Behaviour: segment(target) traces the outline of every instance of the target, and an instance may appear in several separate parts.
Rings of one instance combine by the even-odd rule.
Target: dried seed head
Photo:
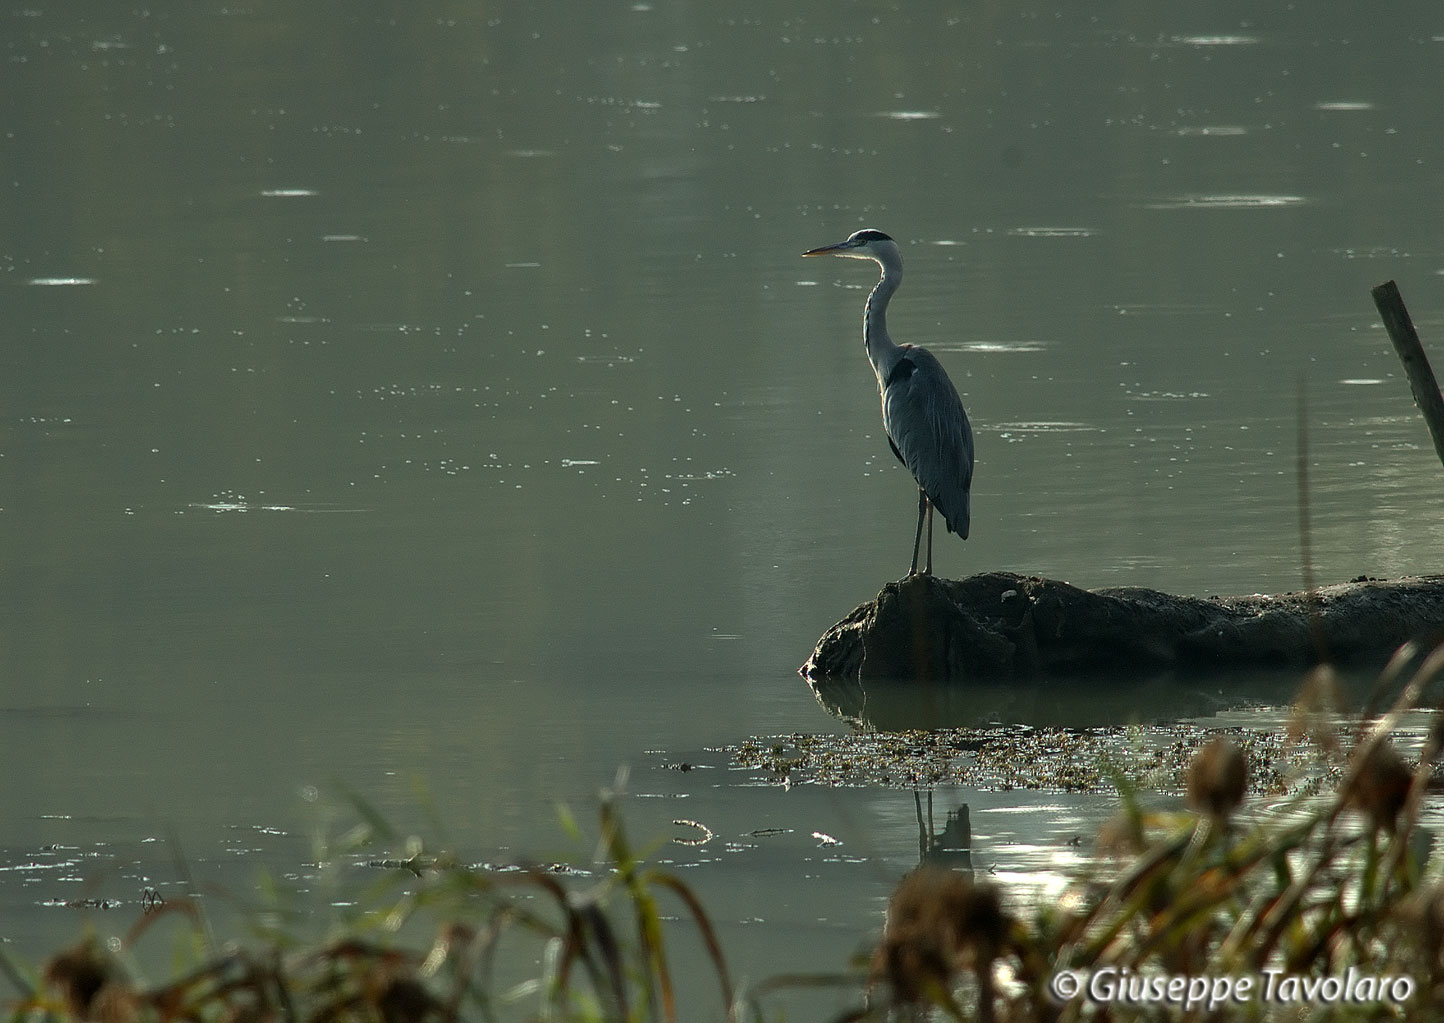
[[[1096,846],[1100,853],[1117,858],[1131,858],[1144,852],[1149,846],[1138,816],[1121,810],[1100,825],[1096,840]]]
[[[961,883],[948,891],[946,911],[951,919],[959,952],[971,956],[974,966],[981,966],[995,959],[1006,943],[1009,925],[996,888],[986,883],[975,883],[964,877]]]
[[[886,979],[896,1001],[914,1004],[928,1000],[929,993],[949,987],[952,969],[936,933],[922,928],[905,928],[887,932],[873,957],[870,971],[872,980]]]
[[[430,1017],[441,1015],[442,1007],[416,978],[402,975],[391,978],[376,995],[374,1005],[384,1023],[422,1023]]]
[[[889,901],[883,939],[872,960],[872,976],[886,980],[899,1001],[910,1003],[922,1001],[930,990],[948,985],[953,969],[952,963],[955,941],[944,910],[950,891],[961,879],[961,875],[930,865],[925,865],[903,876]]]
[[[1342,685],[1336,672],[1330,665],[1319,665],[1310,671],[1305,678],[1291,711],[1288,729],[1289,738],[1298,741],[1309,738],[1324,752],[1331,756],[1342,753],[1335,722],[1344,705]]]
[[[1367,744],[1362,753],[1355,754],[1361,758],[1352,784],[1345,797],[1347,804],[1368,816],[1375,827],[1393,831],[1399,812],[1404,808],[1412,781],[1412,774],[1392,744],[1387,739]]]
[[[1411,939],[1424,954],[1426,962],[1435,970],[1444,960],[1444,881],[1420,889],[1405,902],[1401,913],[1403,925],[1412,929]]]
[[[44,967],[44,980],[53,992],[64,1001],[71,1015],[77,1019],[92,1019],[92,1010],[98,994],[113,980],[115,971],[111,963],[93,942],[85,941],[54,956]]]
[[[92,1013],[91,1020],[95,1023],[136,1023],[141,1017],[141,1009],[137,995],[132,988],[125,984],[112,981],[103,986],[92,1003]]]
[[[946,990],[955,971],[963,965],[987,971],[1006,943],[1009,925],[996,890],[988,884],[974,883],[969,875],[927,864],[903,877],[890,900],[883,940],[872,960],[872,978],[887,980],[900,1002],[917,1002],[938,989]]]
[[[1240,805],[1247,790],[1248,776],[1247,758],[1241,748],[1228,737],[1216,736],[1200,749],[1191,762],[1187,772],[1186,787],[1188,803],[1196,809],[1219,818],[1226,818]]]

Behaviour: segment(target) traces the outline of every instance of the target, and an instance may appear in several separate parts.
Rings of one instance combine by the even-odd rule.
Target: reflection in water
[[[1227,708],[1251,704],[1276,705],[1290,701],[1301,680],[1297,671],[1230,673],[1192,675],[1169,671],[1134,677],[1106,674],[965,684],[890,680],[877,683],[824,679],[808,681],[817,700],[832,715],[858,728],[888,731],[1022,724],[1038,727],[1081,728],[1171,722],[1181,718],[1208,716]]]
[[[971,876],[973,871],[971,830],[968,804],[964,803],[947,812],[943,827],[940,831],[936,829],[934,817],[934,792],[929,788],[926,793],[926,822],[924,816],[921,794],[916,789],[913,793],[919,836],[919,865],[927,863],[963,872]]]

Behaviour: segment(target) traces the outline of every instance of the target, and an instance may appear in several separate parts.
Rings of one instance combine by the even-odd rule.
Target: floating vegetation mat
[[[1248,789],[1251,794],[1307,795],[1338,782],[1339,766],[1321,757],[1319,745],[1291,736],[1289,728],[1208,728],[1191,724],[1150,727],[1104,727],[1092,729],[975,728],[826,735],[799,734],[753,739],[728,749],[734,768],[755,772],[762,783],[911,788],[958,784],[995,792],[1017,789],[1077,793],[1114,793],[1122,786],[1181,793],[1187,768],[1197,751],[1215,735],[1226,734],[1246,753],[1249,766]]]

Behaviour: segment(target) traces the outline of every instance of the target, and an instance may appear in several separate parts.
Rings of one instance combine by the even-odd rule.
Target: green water
[[[755,735],[843,729],[793,673],[823,629],[904,571],[910,555],[916,490],[886,448],[858,326],[871,268],[798,255],[870,225],[900,240],[908,272],[889,321],[896,339],[931,346],[952,373],[978,432],[972,539],[939,538],[934,565],[946,576],[998,569],[1199,594],[1298,589],[1296,422],[1301,386],[1307,398],[1313,563],[1321,581],[1441,570],[1440,471],[1368,295],[1371,285],[1397,278],[1427,343],[1444,335],[1437,103],[1444,34],[1433,5],[1407,3],[1388,25],[1274,3],[1183,7],[797,3],[431,4],[383,15],[340,4],[217,7],[42,3],[3,11],[0,170],[0,758],[0,935],[33,956],[86,926],[124,930],[147,884],[179,892],[172,841],[204,881],[245,892],[261,867],[306,878],[306,833],[342,783],[407,830],[428,828],[428,801],[464,855],[485,862],[565,851],[552,804],[581,806],[629,764],[637,834],[669,835],[674,816],[705,821],[738,845],[684,856],[753,979],[778,967],[835,968],[877,925],[887,888],[917,857],[911,794],[746,787],[717,749]],[[977,844],[1022,892],[1047,890],[1073,859],[1062,842],[1111,810],[1107,799],[964,791]],[[82,896],[119,902],[108,916],[52,906]],[[766,825],[795,829],[784,843],[741,841]],[[847,856],[819,853],[812,830],[842,838]],[[684,758],[713,770],[665,771]]]

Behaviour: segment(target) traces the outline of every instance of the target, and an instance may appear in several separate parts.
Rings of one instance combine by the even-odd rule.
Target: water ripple
[[[1001,341],[983,341],[948,344],[928,344],[928,349],[933,352],[976,353],[1028,353],[1041,352],[1047,348],[1047,343],[1042,341],[1028,340],[1015,342]]]
[[[1176,44],[1200,47],[1256,45],[1261,41],[1259,37],[1255,36],[1239,34],[1219,34],[1217,35],[1201,35],[1173,36],[1170,41]]]
[[[1214,194],[1188,195],[1162,200],[1144,205],[1149,209],[1236,209],[1277,208],[1301,205],[1309,201],[1304,197],[1288,195],[1238,193],[1234,194]]]
[[[874,116],[901,121],[929,120],[938,118],[940,114],[935,111],[917,110],[899,110],[895,111],[880,111]]]
[[[1036,238],[1059,238],[1090,237],[1097,233],[1094,229],[1085,227],[1051,226],[1023,226],[1009,229],[1008,234],[1014,236]]]
[[[1010,432],[1025,433],[1097,432],[1101,432],[1099,427],[1087,423],[1060,421],[1021,421],[993,424],[992,429],[1005,435]]]
[[[1204,125],[1202,126],[1183,126],[1175,129],[1175,134],[1182,136],[1196,136],[1219,137],[1238,136],[1246,134],[1248,129],[1241,125]]]

